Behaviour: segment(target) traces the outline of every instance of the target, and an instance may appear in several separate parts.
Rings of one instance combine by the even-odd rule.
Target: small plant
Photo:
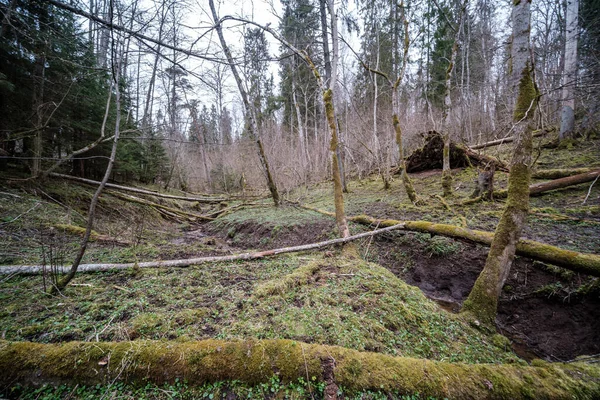
[[[443,237],[436,236],[431,238],[425,249],[429,253],[429,257],[435,256],[436,257],[444,257],[449,255],[454,254],[460,250],[460,245],[454,241],[450,239]]]

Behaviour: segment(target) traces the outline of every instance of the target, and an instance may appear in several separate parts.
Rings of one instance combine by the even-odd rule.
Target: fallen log
[[[132,242],[102,234],[92,230],[90,236],[89,241],[99,241],[120,244],[118,245],[128,246],[133,244]],[[83,237],[85,234],[86,228],[68,224],[57,224],[52,227],[71,234],[78,235]]]
[[[535,184],[530,186],[530,196],[534,196],[542,194],[552,190],[560,189],[593,181],[600,175],[600,169],[596,169],[589,172],[545,182]],[[494,191],[494,198],[506,198],[508,193],[506,189],[502,190]]]
[[[600,255],[572,251],[527,239],[521,239],[517,245],[516,255],[525,257],[561,267],[577,272],[593,276],[600,277]],[[390,219],[377,219],[364,215],[347,217],[348,220],[365,225],[381,227],[403,225],[402,230],[412,231],[444,236],[490,246],[494,235],[490,232],[470,229],[452,225],[435,223],[424,221],[401,221]],[[331,216],[333,213],[302,205],[303,208]]]
[[[426,134],[423,147],[414,151],[406,160],[406,171],[410,173],[442,168],[443,156],[443,149],[444,145],[442,136],[437,131],[431,131]],[[472,166],[478,166],[488,168],[493,166],[496,170],[508,172],[508,168],[506,164],[496,158],[484,154],[480,154],[465,146],[452,142],[450,144],[450,168],[458,168]]]
[[[175,260],[166,260],[146,262],[116,264],[118,263],[90,264],[81,264],[78,269],[78,272],[95,272],[135,268],[184,267],[206,263],[225,262],[258,259],[275,255],[296,252],[318,249],[337,244],[341,244],[387,232],[394,230],[403,229],[403,224],[395,225],[391,225],[368,232],[359,234],[344,238],[334,239],[322,242],[258,252],[252,252],[226,256],[214,256]],[[23,265],[21,266],[0,266],[0,275],[33,275],[43,273],[45,267],[41,265],[33,265],[27,266]],[[70,266],[58,266],[53,269],[60,273],[69,272]]]
[[[203,203],[218,203],[229,200],[225,198],[200,197],[180,196],[170,195],[148,190],[107,183],[106,187],[119,190],[132,192],[152,196],[177,200],[188,201]],[[57,178],[65,179],[91,185],[98,186],[100,182],[84,178],[55,173],[50,173],[49,176]]]
[[[494,140],[484,143],[476,145],[470,146],[469,145],[470,149],[475,150],[500,145],[505,143],[509,143],[514,141],[514,136],[510,136],[512,137],[508,137],[500,139]],[[535,137],[544,136],[550,132],[546,130],[541,130],[543,131],[536,132],[531,136]]]
[[[539,170],[532,172],[532,178],[537,179],[558,179],[586,173],[591,172],[598,168],[575,168],[573,169],[557,169]]]
[[[215,219],[212,217],[181,210],[166,206],[133,196],[119,193],[118,192],[110,191],[109,194],[123,200],[147,206],[152,207],[160,213],[164,215],[168,218],[172,218],[176,220],[183,218],[191,222],[195,222],[198,220],[210,221]]]
[[[222,381],[236,381],[251,385],[267,383],[276,378],[286,384],[310,377],[317,383],[329,378],[323,373],[325,361],[333,359],[334,371],[329,375],[339,387],[349,391],[381,391],[385,393],[413,394],[417,393],[426,398],[471,399],[528,399],[532,398],[559,399],[592,399],[600,397],[600,366],[590,363],[549,363],[536,360],[533,365],[509,364],[471,364],[443,362],[358,351],[337,346],[310,344],[291,340],[271,339],[236,341],[210,340],[187,342],[159,341],[99,342],[71,342],[60,344],[48,344],[0,341],[0,387],[8,389],[18,384],[24,386],[38,386],[44,383],[92,386],[118,382],[142,386],[150,382],[159,385],[183,381],[192,387]]]

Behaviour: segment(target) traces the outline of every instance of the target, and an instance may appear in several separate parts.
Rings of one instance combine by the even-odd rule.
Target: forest
[[[0,0],[0,397],[14,399],[520,399],[598,399],[600,393],[600,0],[258,0]]]

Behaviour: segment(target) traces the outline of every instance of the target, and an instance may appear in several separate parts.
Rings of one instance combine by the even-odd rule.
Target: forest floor
[[[473,363],[526,363],[536,357],[555,362],[600,353],[600,295],[596,279],[517,256],[500,300],[497,322],[499,335],[477,329],[456,314],[486,261],[487,247],[423,233],[391,232],[357,242],[359,258],[350,257],[334,247],[327,251],[297,253],[253,261],[225,262],[178,268],[162,268],[79,274],[63,293],[50,297],[43,290],[50,283],[37,276],[0,276],[0,333],[2,340],[53,343],[71,341],[129,341],[139,339],[177,340],[275,338],[342,346],[351,349],[443,361]],[[165,220],[153,209],[116,198],[108,191],[101,197],[96,232],[123,241],[92,241],[83,262],[134,262],[229,254],[311,243],[338,237],[333,218],[296,206],[302,204],[332,212],[332,183],[327,182],[290,192],[287,205],[275,209],[265,198],[206,223],[185,223]],[[86,211],[94,188],[52,179],[43,185],[7,183],[0,188],[0,265],[68,264],[79,246],[80,236],[63,225],[84,226]],[[398,178],[386,192],[377,175],[350,181],[346,202],[347,214],[406,220],[421,220],[465,226],[493,232],[504,205],[503,201],[482,202],[465,206],[459,204],[474,190],[475,169],[453,170],[455,195],[447,201],[449,210],[434,196],[441,193],[441,170],[410,175],[425,205],[416,207],[409,202]],[[600,254],[600,182],[591,188],[589,183],[531,198],[531,213],[523,236],[567,249]],[[565,149],[541,150],[536,168],[600,167],[600,141]],[[4,393],[9,397],[34,398],[38,395],[63,398],[73,392],[65,387],[34,392],[23,389]],[[158,203],[202,214],[214,209],[210,206],[153,198]],[[179,393],[175,386],[150,393],[129,391],[130,398],[161,398],[163,392]],[[240,396],[265,394],[279,382],[256,389],[238,388]],[[496,172],[496,188],[506,187],[506,174]],[[369,231],[368,227],[350,223],[351,233]],[[204,394],[224,393],[220,387],[212,386]],[[94,399],[93,390],[77,395]],[[293,386],[284,390],[306,390]],[[243,204],[237,199],[228,206]]]

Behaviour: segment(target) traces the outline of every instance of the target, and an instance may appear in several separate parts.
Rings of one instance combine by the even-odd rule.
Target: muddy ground
[[[551,361],[568,361],[581,355],[600,354],[600,300],[597,292],[583,297],[576,293],[577,289],[590,282],[590,278],[523,258],[517,256],[500,300],[497,322],[498,329],[513,341],[513,350],[524,359],[542,358]],[[458,312],[485,263],[488,249],[482,246],[423,234],[397,232],[380,236],[359,246],[364,252],[363,256],[384,266],[409,284],[416,286],[448,312]],[[217,242],[226,244],[230,250],[254,248],[266,249],[311,243],[326,239],[335,229],[333,220],[273,231],[263,225],[248,221],[233,230],[206,225],[202,228],[207,234],[217,238]],[[369,215],[394,217],[398,211],[381,204],[364,211]]]

